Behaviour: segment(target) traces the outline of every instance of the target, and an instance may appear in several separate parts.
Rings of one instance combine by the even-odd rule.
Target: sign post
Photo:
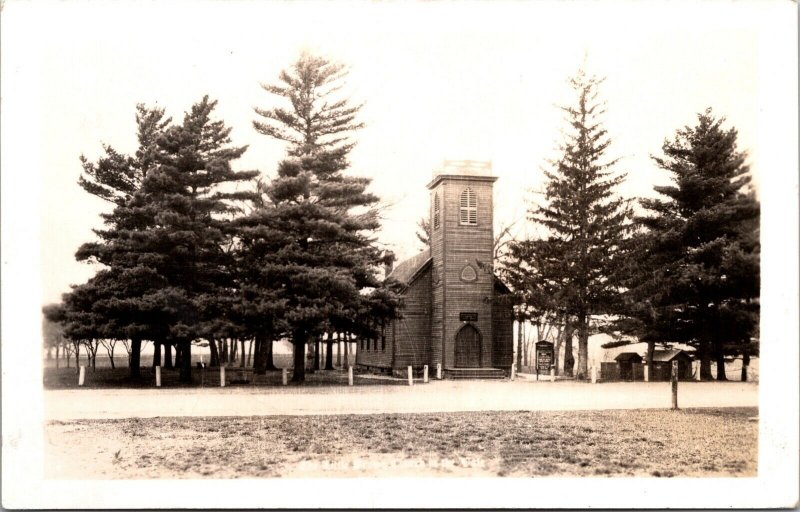
[[[551,367],[553,366],[554,354],[554,346],[552,342],[540,341],[535,344],[536,368],[537,381],[539,378],[539,374],[548,375],[550,374]]]
[[[423,381],[424,383],[428,383],[429,381],[429,369],[428,365],[424,365],[423,370]]]
[[[677,397],[678,389],[678,361],[673,359],[672,363],[671,372],[672,410],[678,410],[678,395]]]

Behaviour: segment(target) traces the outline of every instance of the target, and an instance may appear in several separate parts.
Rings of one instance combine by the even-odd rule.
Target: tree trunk
[[[246,355],[245,340],[242,338],[240,341],[240,367],[245,369],[246,365]]]
[[[78,343],[74,344],[75,357],[76,361],[76,370],[79,371],[80,365],[80,355],[79,353],[80,349],[80,345],[81,344]]]
[[[743,359],[741,373],[741,382],[747,382],[748,378],[748,367],[750,363],[750,358],[749,354],[746,350],[743,354]]]
[[[219,341],[220,367],[224,363],[228,363],[228,354],[227,339],[224,338]]]
[[[349,357],[350,349],[349,345],[350,343],[349,334],[345,334],[344,349],[344,358],[345,364],[344,362],[345,367],[349,367],[349,363],[350,355]]]
[[[325,366],[325,370],[334,370],[333,363],[333,344],[332,333],[328,333],[328,338],[326,343]]]
[[[109,351],[108,350],[110,363],[112,370],[115,369],[114,354],[115,344],[110,343],[109,346],[110,346],[110,350]]]
[[[573,354],[573,342],[574,324],[568,319],[565,320],[564,337],[564,347],[565,352],[564,361],[564,375],[570,377],[574,377],[574,366],[575,362]]]
[[[700,357],[700,380],[713,380],[713,376],[711,372],[711,358],[710,356],[708,342],[704,340],[700,340],[698,347],[698,354]]]
[[[235,362],[237,358],[238,346],[236,339],[232,338],[231,337],[229,341],[230,349],[229,361],[231,364]]]
[[[60,346],[58,345],[57,344],[55,348],[56,358],[55,356],[56,362],[56,368],[59,369],[60,365],[60,361],[59,357],[60,353]]]
[[[133,379],[141,379],[140,362],[142,339],[137,337],[131,339],[130,369],[130,377]]]
[[[337,341],[336,345],[337,349],[337,357],[336,366],[340,368],[341,368],[342,364],[342,348],[341,333],[337,333]]]
[[[271,332],[264,338],[264,346],[265,362],[264,362],[266,370],[278,370],[274,363],[274,358],[273,335]]]
[[[219,353],[217,349],[217,341],[213,338],[209,338],[210,357],[209,366],[213,366],[215,367],[220,365]]]
[[[253,367],[254,373],[262,375],[266,373],[264,352],[265,348],[265,341],[263,335],[256,334],[254,338],[254,348]]]
[[[174,367],[173,363],[172,352],[172,344],[167,342],[168,343],[164,343],[164,366],[170,369]]]
[[[319,337],[315,337],[314,342],[315,349],[314,350],[314,370],[316,371],[320,370],[320,350],[321,346]]]
[[[304,382],[305,378],[305,366],[306,360],[305,353],[305,349],[307,341],[307,334],[301,331],[296,331],[293,335],[293,356],[294,364],[292,380],[294,382]]]
[[[647,344],[646,360],[646,364],[649,369],[650,373],[650,378],[652,379],[653,358],[655,349],[655,341],[648,341]]]
[[[715,352],[716,363],[717,371],[717,381],[726,381],[728,380],[726,375],[724,354],[721,346],[717,346]]]
[[[154,352],[152,364],[153,367],[160,366],[162,365],[161,356],[161,352],[162,342],[158,340],[153,340],[154,348]]]
[[[248,355],[247,360],[247,365],[250,366],[251,364],[253,352],[254,344],[254,340],[252,337],[249,341]]]
[[[522,337],[523,333],[522,328],[522,320],[518,318],[517,323],[517,350],[516,359],[517,371],[521,371],[523,363],[522,346]]]
[[[576,376],[577,379],[584,380],[588,378],[588,320],[587,315],[581,314],[578,318],[578,368]]]
[[[183,357],[183,352],[181,342],[176,342],[175,345],[175,360],[174,364],[176,368],[180,369],[182,365]]]
[[[191,340],[181,340],[178,345],[180,348],[181,363],[180,365],[179,380],[183,383],[191,384],[192,380],[191,344]]]

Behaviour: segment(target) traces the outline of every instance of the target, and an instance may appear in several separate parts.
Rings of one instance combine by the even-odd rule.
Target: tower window
[[[434,204],[433,227],[434,229],[438,229],[440,222],[440,202],[438,193],[436,193],[434,197]]]
[[[466,188],[461,194],[460,199],[460,210],[459,223],[462,225],[477,225],[477,203],[474,191],[470,188]]]

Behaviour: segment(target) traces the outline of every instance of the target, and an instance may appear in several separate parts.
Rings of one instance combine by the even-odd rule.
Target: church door
[[[471,368],[480,367],[481,344],[479,332],[472,325],[466,325],[457,333],[455,343],[455,366],[458,368]]]

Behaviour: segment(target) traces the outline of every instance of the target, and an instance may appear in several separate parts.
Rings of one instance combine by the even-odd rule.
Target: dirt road
[[[535,411],[670,408],[670,384],[665,382],[651,383],[611,383],[595,384],[571,382],[539,382],[520,379],[515,381],[433,381],[427,384],[417,383],[413,386],[335,386],[322,388],[282,387],[251,388],[245,387],[174,389],[89,389],[44,391],[45,420],[60,420],[142,417],[177,417],[336,414],[409,413],[473,411],[507,411],[522,410]],[[730,382],[681,382],[679,386],[679,407],[735,407],[758,406],[758,386],[752,383]]]

